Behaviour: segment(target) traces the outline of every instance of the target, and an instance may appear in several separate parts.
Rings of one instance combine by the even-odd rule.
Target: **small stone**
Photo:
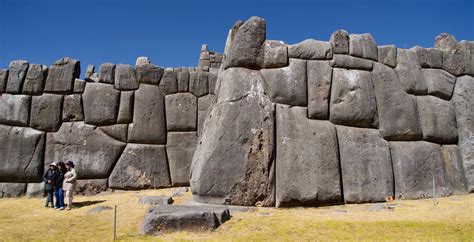
[[[379,62],[388,66],[395,68],[397,64],[397,48],[394,46],[396,45],[388,45],[384,46],[378,46],[378,62]]]
[[[147,58],[149,57],[138,57],[136,60],[136,65],[135,65],[136,67],[141,66],[147,65],[151,63],[149,59]]]
[[[119,64],[117,64],[115,68],[115,89],[125,91],[135,90],[139,88],[139,84],[137,80],[135,71],[131,65]]]
[[[45,82],[48,70],[48,67],[44,65],[35,64],[31,64],[26,75],[22,90],[23,94],[34,95],[40,95],[43,93],[44,83]]]
[[[371,34],[367,33],[363,34],[350,34],[349,39],[349,54],[353,56],[359,57],[372,60],[377,61],[378,55],[377,50],[377,46]]]
[[[189,88],[189,92],[193,94],[197,97],[200,97],[208,94],[209,90],[208,77],[209,76],[208,72],[204,72],[198,71],[196,72],[190,72]]]
[[[189,88],[189,83],[190,75],[189,71],[185,68],[180,68],[177,72],[177,76],[178,92],[188,92]]]
[[[173,200],[171,196],[166,196],[160,195],[162,196],[144,196],[139,199],[139,203],[141,204],[157,206],[155,205],[165,205],[172,204],[173,202]]]
[[[442,65],[443,51],[433,48],[425,48],[427,49],[418,46],[411,48],[414,50],[418,57],[421,67],[426,68],[442,68]]]
[[[293,45],[288,45],[288,55],[290,58],[294,58],[310,60],[326,60],[331,59],[333,55],[331,45],[329,42],[320,41],[312,39],[308,39]]]
[[[73,92],[75,79],[79,78],[80,72],[80,62],[74,59],[68,57],[64,57],[64,58],[57,60],[49,69],[44,88],[44,92],[52,93],[65,94],[70,94]]]
[[[16,94],[21,93],[21,89],[25,78],[26,77],[29,64],[27,61],[23,60],[14,60],[16,61],[11,61],[9,65],[8,80],[6,84],[6,91],[7,93]]]
[[[105,211],[114,209],[112,207],[108,206],[97,206],[92,209],[88,211],[88,214],[95,214]]]
[[[104,63],[100,65],[99,74],[99,82],[103,83],[114,84],[115,70],[115,65],[111,63]]]
[[[284,67],[288,65],[288,49],[287,45],[282,42],[278,41],[267,40],[265,43],[264,65],[265,68],[277,68]]]
[[[4,93],[6,91],[6,87],[8,79],[8,71],[10,70],[6,69],[0,69],[0,93]]]
[[[86,180],[77,180],[76,189],[76,194],[79,194],[85,196],[93,196],[98,194],[107,190],[107,179],[90,179]]]
[[[348,54],[349,52],[349,35],[347,31],[345,30],[338,30],[332,33],[329,41],[331,44],[333,53],[336,54]]]
[[[178,92],[178,88],[177,77],[176,72],[171,68],[166,68],[164,71],[164,73],[159,85],[160,88],[164,95],[168,95],[170,94],[177,93]]]
[[[216,68],[210,68],[208,76],[208,82],[209,90],[209,94],[215,94],[215,88],[218,77],[218,69]]]
[[[84,92],[86,84],[86,81],[79,79],[76,78],[74,82],[74,84],[73,93],[78,94],[82,94]]]
[[[159,85],[161,79],[164,73],[164,69],[158,66],[151,64],[147,64],[143,65],[140,65],[136,67],[136,71],[138,82],[143,83],[155,85]]]
[[[84,76],[84,79],[90,79],[95,72],[95,66],[91,64],[90,63],[87,67],[86,72]]]
[[[372,69],[372,61],[370,60],[365,59],[357,57],[350,56],[348,55],[335,54],[334,53],[333,58],[330,62],[332,67],[348,69],[353,69],[366,70],[371,71]]]
[[[441,50],[445,50],[448,51],[457,49],[457,45],[458,45],[457,41],[454,36],[451,35],[447,33],[442,33],[436,37],[434,47]]]

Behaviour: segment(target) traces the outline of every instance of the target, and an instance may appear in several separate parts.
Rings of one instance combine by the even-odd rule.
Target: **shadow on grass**
[[[86,207],[84,206],[89,206],[105,202],[107,200],[97,200],[95,201],[88,201],[74,202],[72,203],[73,207],[77,208]]]

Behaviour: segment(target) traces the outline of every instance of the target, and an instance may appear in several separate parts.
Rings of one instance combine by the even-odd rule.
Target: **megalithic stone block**
[[[9,93],[16,94],[21,93],[21,91],[27,72],[29,65],[30,64],[26,61],[22,60],[14,60],[16,61],[11,61],[9,65],[8,80],[6,86],[6,92]]]
[[[446,171],[446,175],[448,182],[450,186],[450,189],[453,194],[467,194],[467,183],[463,166],[462,161],[461,155],[457,145],[443,145],[442,150],[443,158]]]
[[[64,57],[64,58],[57,60],[49,69],[47,78],[45,84],[44,92],[50,93],[67,94],[72,94],[74,87],[74,82],[76,78],[79,78],[80,72],[80,62],[74,59],[68,57]]]
[[[168,131],[196,131],[197,119],[197,98],[193,95],[189,93],[176,93],[165,97],[166,122]]]
[[[30,126],[36,129],[44,131],[52,132],[56,132],[60,128],[62,119],[63,95],[51,94],[46,93],[40,96],[32,96],[31,112],[30,121]]]
[[[417,96],[417,103],[420,121],[423,133],[424,140],[442,144],[455,144],[458,138],[455,111],[452,103],[433,96]]]
[[[363,34],[350,34],[349,39],[349,54],[353,56],[369,59],[376,61],[377,61],[378,55],[377,51],[377,46],[371,34],[367,33]]]
[[[35,64],[31,64],[26,75],[25,80],[23,84],[22,92],[23,94],[34,95],[38,95],[42,94],[47,74],[48,71],[48,67],[44,65]]]
[[[190,177],[191,166],[193,155],[197,145],[198,139],[196,132],[168,132],[166,149],[170,171],[171,183],[174,186],[188,186]]]
[[[23,95],[2,94],[0,97],[0,124],[4,124],[12,126],[28,126],[30,119],[31,96]]]
[[[328,60],[332,58],[333,54],[331,46],[329,42],[320,41],[312,39],[308,39],[299,43],[288,46],[288,56],[291,58],[303,59],[308,60]]]
[[[332,69],[328,61],[307,61],[307,69],[308,111],[308,117],[311,119],[329,119],[329,104],[330,92],[332,76]]]
[[[416,53],[412,50],[401,49],[397,49],[397,65],[395,69],[397,73],[399,79],[406,92],[410,94],[423,95],[427,95],[428,91],[427,85]]]
[[[135,69],[130,65],[122,64],[117,64],[115,68],[115,72],[114,83],[115,89],[123,91],[135,90],[138,89],[139,85],[138,81],[136,77]]]
[[[104,83],[110,84],[114,84],[115,72],[115,65],[111,63],[104,63],[100,65],[99,74],[99,82]]]
[[[336,54],[348,54],[349,52],[349,35],[347,31],[345,30],[338,30],[334,32],[333,32],[330,37],[330,41],[332,48],[333,53]]]
[[[73,121],[83,121],[84,119],[84,115],[82,103],[82,95],[76,94],[72,94],[74,95],[68,95],[64,96],[63,107],[62,119],[64,122]]]
[[[117,115],[119,107],[120,92],[114,89],[113,85],[101,83],[88,83],[82,96],[83,101],[84,113],[84,119],[87,124],[98,125],[108,125],[115,124],[117,119]]]

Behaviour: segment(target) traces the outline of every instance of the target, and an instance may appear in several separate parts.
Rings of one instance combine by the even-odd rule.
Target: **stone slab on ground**
[[[172,204],[173,202],[173,200],[171,196],[166,196],[163,195],[159,196],[143,196],[139,199],[139,203],[141,204],[152,205],[156,206],[157,205],[165,205]]]

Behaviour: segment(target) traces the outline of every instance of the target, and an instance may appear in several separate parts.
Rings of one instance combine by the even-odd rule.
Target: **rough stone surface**
[[[189,88],[189,92],[193,94],[198,97],[200,97],[208,94],[209,89],[208,76],[209,74],[206,72],[200,72],[202,71],[194,72],[195,71],[191,72],[190,73]]]
[[[158,86],[146,84],[140,84],[140,88],[134,93],[134,103],[133,120],[134,122],[129,125],[128,138],[128,142],[136,143],[159,144],[166,144],[166,130],[165,107],[163,94]]]
[[[307,79],[308,101],[308,117],[311,119],[323,119],[327,120],[329,117],[329,103],[330,93],[332,74],[332,69],[328,61],[307,61]]]
[[[379,63],[374,63],[374,69],[372,73],[372,81],[377,104],[377,108],[379,124],[379,129],[382,136],[387,140],[418,140],[422,139],[422,131],[418,115],[416,99],[404,92],[398,77],[393,69]]]
[[[397,65],[395,69],[402,85],[407,93],[411,94],[424,95],[428,93],[427,85],[419,62],[416,53],[412,50],[401,49],[397,49]]]
[[[120,94],[120,100],[119,109],[117,117],[117,123],[126,124],[131,123],[133,120],[133,112],[134,92],[132,91],[122,91]]]
[[[166,122],[168,131],[196,131],[197,119],[197,98],[193,95],[189,93],[176,93],[165,97]]]
[[[198,109],[197,114],[198,112],[197,123],[197,135],[199,136],[201,135],[205,119],[207,116],[209,112],[209,108],[216,100],[216,96],[213,94],[211,94],[198,98]]]
[[[307,106],[307,84],[306,61],[297,59],[290,59],[288,67],[273,69],[266,69],[260,70],[269,89],[269,96],[271,101],[277,103],[298,106]]]
[[[73,91],[75,78],[79,78],[80,72],[80,62],[69,57],[65,57],[60,59],[55,62],[50,66],[45,84],[44,91],[50,93],[71,94]]]
[[[164,146],[158,145],[136,144],[127,144],[127,145],[111,174],[109,178],[109,187],[116,189],[142,189],[151,188],[168,187],[171,185],[167,162],[166,151]]]
[[[116,140],[124,142],[127,142],[127,136],[128,128],[128,124],[115,124],[117,125],[103,126],[99,127],[99,129],[107,135]]]
[[[171,196],[166,196],[160,195],[162,196],[144,196],[139,199],[139,203],[141,204],[152,205],[154,206],[159,205],[165,205],[172,204],[173,202],[173,200]]]
[[[218,76],[218,69],[214,68],[210,68],[208,76],[208,80],[209,92],[211,94],[215,94],[215,88]]]
[[[264,19],[257,17],[251,17],[244,23],[238,21],[234,26],[229,36],[229,47],[226,43],[226,49],[225,53],[226,57],[222,65],[224,69],[231,67],[242,67],[250,69],[260,69],[264,67],[264,46],[266,38],[266,22]]]
[[[79,179],[102,179],[107,178],[111,170],[125,147],[125,143],[120,142],[113,139],[98,130],[94,126],[85,124],[84,122],[70,122],[68,123],[63,123],[58,132],[54,133],[48,133],[46,148],[46,165],[53,161],[53,162],[72,160],[75,164]]]
[[[385,46],[378,46],[378,62],[384,64],[393,68],[395,68],[397,64],[397,48],[393,45],[387,45]]]
[[[432,96],[417,96],[417,102],[420,121],[424,140],[442,144],[453,144],[457,142],[457,128],[455,111],[452,103]]]
[[[0,183],[0,198],[4,198],[19,197],[25,194],[26,188],[27,183]]]
[[[147,58],[149,57],[138,57],[136,60],[136,67],[146,65],[151,63],[149,59]]]
[[[71,94],[73,95],[68,95],[64,96],[63,105],[62,120],[63,122],[76,121],[82,121],[84,120],[84,116],[82,104],[82,95],[76,94]]]
[[[335,54],[332,59],[331,62],[331,66],[334,67],[348,69],[353,69],[366,70],[371,71],[372,69],[372,61],[370,60],[365,59],[357,57],[355,57],[347,55]]]
[[[280,41],[276,41],[268,40],[265,43],[264,65],[265,68],[277,68],[284,67],[288,65],[288,49],[287,45]]]
[[[6,84],[6,92],[9,93],[16,94],[21,93],[21,91],[26,74],[27,76],[27,72],[29,65],[28,61],[21,60],[14,60],[16,61],[11,61],[9,64],[9,69],[8,80]]]
[[[91,78],[95,72],[95,66],[91,64],[88,64],[87,67],[86,72],[84,76],[84,79],[91,79]]]
[[[349,52],[349,33],[345,30],[337,30],[331,34],[329,42],[331,43],[333,53],[336,54],[348,54]]]
[[[447,100],[450,100],[452,95],[456,79],[456,77],[443,70],[439,69],[423,69],[424,77],[426,81],[428,90],[428,94]]]
[[[474,120],[474,94],[474,78],[469,76],[465,76],[457,78],[456,84],[451,101],[454,105],[458,130],[458,146],[460,150],[466,177],[468,184],[468,191],[473,193],[474,189]]]
[[[441,68],[442,66],[443,51],[433,48],[424,48],[417,46],[413,48],[412,48],[415,52],[417,55],[421,67],[426,68]]]
[[[117,64],[115,68],[115,72],[114,83],[115,89],[123,91],[135,90],[138,89],[139,85],[134,68],[130,65],[126,64]]]
[[[448,51],[443,51],[443,63],[442,65],[443,69],[454,75],[459,76],[466,73],[471,72],[470,74],[474,74],[470,71],[470,67],[469,65],[470,60],[468,50],[467,50],[460,45],[456,48],[456,49]]]
[[[376,107],[377,109],[376,101],[372,84],[370,72],[357,70],[348,70],[337,68],[333,68],[333,78],[331,90],[330,109],[330,120],[332,123],[360,127],[377,127],[377,118]]]
[[[43,170],[44,145],[45,141],[45,133],[30,128],[3,126],[5,125],[0,125],[0,150],[0,182],[40,182]]]
[[[73,93],[78,94],[82,94],[84,92],[86,84],[86,81],[79,79],[75,79],[74,84]]]
[[[22,92],[23,94],[34,95],[38,95],[42,94],[48,69],[48,67],[44,65],[35,64],[31,64],[28,69],[23,85]]]
[[[78,180],[76,186],[76,193],[85,196],[91,196],[96,195],[102,192],[107,190],[107,179],[91,179],[87,180]]]
[[[140,65],[136,66],[136,72],[137,78],[140,83],[144,83],[156,85],[159,85],[161,79],[164,73],[164,69],[158,66],[151,64],[147,64],[143,65]]]
[[[170,170],[171,182],[173,186],[185,186],[189,185],[190,171],[191,164],[193,157],[194,152],[196,148],[198,141],[197,137],[196,132],[168,132],[168,138],[166,148],[168,157],[168,161]]]
[[[442,151],[445,169],[446,169],[446,177],[450,186],[450,189],[453,194],[467,194],[467,186],[464,169],[463,167],[461,155],[457,145],[442,145]]]
[[[393,187],[394,181],[389,147],[388,142],[383,139],[378,130],[370,129],[336,126],[339,145],[340,156],[344,198],[346,203],[378,202],[385,201],[385,196],[393,196]]]
[[[395,183],[395,195],[397,199],[415,199],[432,197],[433,193],[433,179],[435,180],[436,196],[438,197],[450,195],[449,183],[446,177],[446,171],[444,165],[441,148],[438,144],[431,143],[423,141],[415,142],[390,142],[391,154],[393,167],[393,171]]]
[[[312,39],[308,39],[299,43],[288,46],[288,57],[293,58],[311,60],[328,60],[332,58],[333,54],[331,46],[329,42],[320,41]]]
[[[85,121],[88,124],[99,125],[108,125],[116,123],[119,106],[120,92],[114,89],[112,85],[101,83],[88,83],[85,88],[84,94],[82,96],[83,102]]]
[[[6,87],[8,79],[8,69],[0,69],[0,93],[4,93],[6,91]]]
[[[115,70],[115,65],[111,63],[104,63],[100,65],[99,74],[99,82],[104,83],[110,84],[114,84]]]
[[[164,95],[167,95],[172,94],[178,92],[178,88],[177,77],[176,72],[171,68],[166,68],[164,71],[164,73],[160,82],[159,86]]]
[[[451,35],[447,33],[442,33],[436,37],[434,47],[438,49],[445,50],[453,50],[457,48],[457,41],[454,36]]]
[[[277,105],[276,110],[276,135],[277,139],[276,166],[276,206],[315,205],[333,204],[342,202],[341,182],[336,133],[334,125],[326,121],[311,120],[306,118],[306,108],[300,107],[292,107],[285,105]]]
[[[350,34],[349,39],[349,54],[353,56],[359,57],[372,60],[377,61],[378,55],[377,51],[377,46],[371,34],[367,33],[363,33],[365,34]]]
[[[190,185],[196,200],[214,203],[240,205],[254,205],[259,202],[266,206],[273,206],[273,188],[274,164],[273,159],[274,142],[273,138],[274,130],[274,106],[266,95],[264,89],[265,83],[259,72],[241,68],[231,68],[219,74],[220,84],[218,100],[211,110],[202,133],[200,141],[193,157]]]
[[[180,68],[177,73],[177,78],[178,92],[188,92],[189,90],[189,84],[190,74],[187,68]]]
[[[20,95],[2,94],[0,97],[0,124],[5,124],[13,126],[28,126],[29,124],[30,115],[31,97],[26,95]]]
[[[37,197],[43,197],[44,195],[44,182],[40,182],[42,183],[28,183],[27,185],[26,192],[26,196],[30,198]]]
[[[62,116],[63,96],[55,94],[48,94],[46,93],[40,96],[33,96],[31,106],[30,127],[40,130],[45,131],[54,132],[58,130],[61,126]]]

